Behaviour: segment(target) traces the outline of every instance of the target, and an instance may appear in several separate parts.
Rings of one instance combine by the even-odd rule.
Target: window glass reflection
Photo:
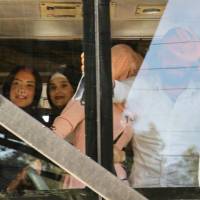
[[[157,31],[137,77],[133,85],[127,101],[125,115],[128,115],[132,122],[132,127],[134,138],[132,145],[134,152],[134,158],[130,180],[133,187],[174,187],[199,186],[198,176],[199,164],[200,137],[199,133],[200,129],[200,125],[199,121],[200,115],[200,86],[200,76],[199,65],[200,51],[199,32],[197,22],[199,13],[195,12],[194,5],[199,4],[198,1],[187,2],[186,4],[178,0],[176,1],[169,1]]]

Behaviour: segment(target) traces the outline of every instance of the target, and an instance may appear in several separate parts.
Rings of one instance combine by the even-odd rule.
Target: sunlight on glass
[[[159,25],[138,75],[133,85],[127,102],[125,114],[132,120],[132,127],[134,134],[133,149],[134,147],[134,160],[130,180],[133,187],[175,187],[198,186],[198,182],[200,139],[200,91],[200,70],[199,66],[200,52],[200,30],[198,21],[200,13],[195,9],[200,3],[199,1],[195,0],[188,2],[180,0],[171,0],[168,4]]]

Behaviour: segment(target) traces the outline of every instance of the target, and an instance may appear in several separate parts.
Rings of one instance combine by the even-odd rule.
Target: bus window
[[[200,48],[199,41],[200,33],[198,24],[199,14],[198,10],[199,0],[193,0],[186,2],[179,0],[170,1],[164,0],[149,1],[110,0],[110,26],[111,36],[110,45],[105,42],[101,46],[108,46],[111,60],[105,59],[105,65],[111,65],[112,73],[109,78],[104,74],[105,78],[110,84],[111,91],[108,95],[111,100],[114,120],[109,118],[108,122],[113,123],[112,139],[114,162],[111,161],[112,172],[119,177],[117,169],[124,167],[121,179],[133,188],[199,187],[199,105],[199,56]],[[92,65],[94,61],[95,67],[106,52],[98,54],[98,50],[91,52],[94,41],[85,43],[83,2],[78,0],[54,1],[11,1],[7,1],[0,1],[0,77],[0,90],[2,95],[6,97],[14,104],[41,122],[43,126],[53,127],[52,131],[85,153],[85,105],[89,89],[101,97],[102,91],[96,90],[97,85],[88,85],[86,72],[96,71]],[[0,191],[49,190],[54,189],[85,188],[85,186],[39,153],[7,130],[1,126],[0,131],[0,163],[3,177],[0,186]],[[116,67],[123,62],[132,68],[125,76],[114,77]],[[126,56],[120,54],[113,56],[113,50],[118,45],[125,46]],[[79,66],[88,62],[90,67],[83,72]],[[84,62],[79,55],[85,50],[86,55]],[[125,138],[127,145],[122,145],[119,141]],[[86,112],[96,112],[86,106]],[[96,28],[94,32],[104,35],[104,31],[100,32]],[[126,68],[123,64],[119,70],[123,75],[122,70]],[[105,123],[107,115],[99,121]],[[94,53],[93,57],[88,56],[87,52]],[[83,88],[82,92],[76,88]],[[78,100],[78,104],[71,103]],[[98,125],[98,120],[93,119]],[[81,129],[83,134],[78,134]],[[114,62],[115,58],[121,58]],[[118,144],[120,148],[115,148]],[[68,129],[71,125],[72,129]]]
[[[53,120],[61,109],[52,109],[54,103],[50,104],[47,97],[47,83],[51,82],[52,85],[50,91],[52,91],[54,87],[59,87],[56,98],[60,101],[58,98],[63,99],[63,94],[61,90],[67,90],[69,84],[72,84],[74,88],[72,91],[74,91],[80,77],[80,54],[82,51],[82,47],[81,40],[63,41],[49,40],[43,41],[36,39],[1,39],[1,82],[2,94],[9,99],[9,100],[45,125],[50,127]],[[5,177],[1,177],[6,181],[2,181],[0,190],[12,191],[29,189],[33,190],[50,189],[61,189],[61,180],[64,172],[62,170],[36,151],[17,138],[8,131],[1,127],[1,136],[0,140],[1,146],[1,152],[0,156],[2,169],[5,173]],[[65,75],[67,81],[53,85],[56,79],[51,77],[61,69]],[[36,172],[32,170],[36,168]],[[38,172],[41,176],[37,175]]]
[[[200,14],[195,11],[194,4],[198,4],[197,0],[186,4],[181,1],[169,1],[154,36],[139,72],[134,82],[127,101],[126,114],[132,122],[132,128],[134,135],[132,145],[134,153],[133,164],[130,178],[130,182],[133,187],[199,187],[199,133],[199,124],[198,120],[199,112],[199,90],[198,86],[199,82],[199,54],[200,50],[199,39],[199,29],[197,25],[197,20]],[[176,8],[183,8],[181,10]]]

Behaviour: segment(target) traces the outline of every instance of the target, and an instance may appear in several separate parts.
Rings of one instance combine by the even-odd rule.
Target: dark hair
[[[37,107],[37,106],[39,102],[42,90],[42,83],[41,78],[39,73],[34,67],[26,66],[17,65],[17,66],[12,69],[9,74],[5,81],[4,81],[2,89],[3,96],[4,96],[9,99],[10,99],[10,93],[11,85],[17,73],[21,71],[30,71],[33,75],[35,79],[36,83],[35,94],[33,101],[30,105],[26,107]]]
[[[60,73],[66,77],[72,86],[75,92],[76,89],[81,76],[80,72],[76,71],[69,66],[70,67],[60,67],[49,76],[47,83],[47,97],[50,105],[53,109],[57,109],[55,105],[52,102],[50,96],[50,81],[52,77],[55,73]]]

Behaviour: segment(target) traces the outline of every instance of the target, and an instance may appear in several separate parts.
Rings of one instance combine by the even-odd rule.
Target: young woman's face
[[[50,81],[49,92],[49,94],[52,104],[58,108],[63,108],[68,102],[72,97],[74,92],[73,88],[69,81],[66,78],[62,77],[57,77]]]
[[[15,76],[15,77],[11,85],[10,94],[10,100],[16,105],[22,108],[26,107],[32,104],[35,94],[36,82],[34,77],[32,73],[28,71],[19,71]]]

